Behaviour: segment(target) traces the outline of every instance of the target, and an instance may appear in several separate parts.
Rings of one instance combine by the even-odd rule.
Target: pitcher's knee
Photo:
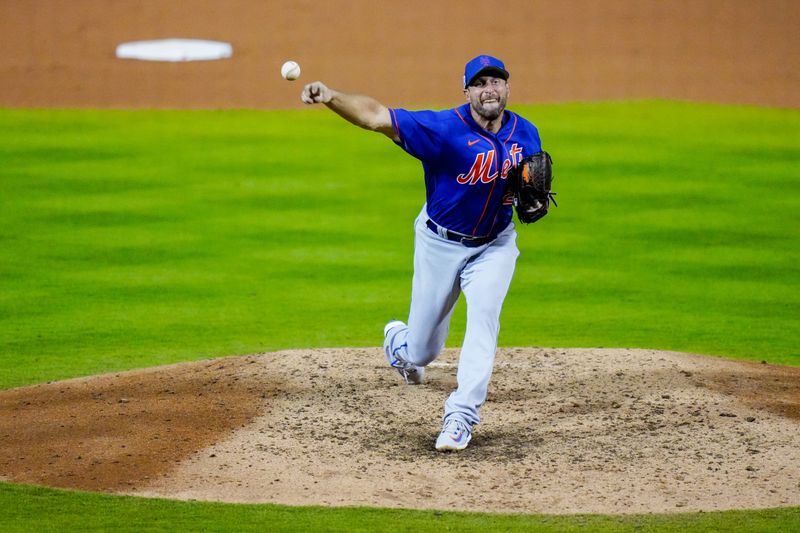
[[[414,342],[410,337],[407,341],[407,361],[419,366],[425,366],[432,362],[441,352],[444,347],[444,343],[437,345],[432,345],[428,343],[420,342]]]
[[[473,324],[491,325],[498,324],[501,310],[501,306],[493,306],[483,305],[479,307],[468,309],[467,318],[467,326],[468,328]]]

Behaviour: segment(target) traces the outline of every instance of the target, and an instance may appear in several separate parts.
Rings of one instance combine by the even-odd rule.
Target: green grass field
[[[358,532],[402,531],[411,533],[452,531],[482,533],[491,532],[529,532],[544,533],[577,532],[600,533],[655,531],[675,533],[690,531],[729,533],[773,532],[784,533],[797,530],[800,525],[800,508],[665,515],[602,516],[598,515],[551,516],[545,515],[459,513],[361,508],[290,507],[273,505],[238,505],[176,501],[77,493],[39,488],[22,487],[0,483],[0,527],[4,532],[29,531],[126,531],[135,532],[168,531],[266,531],[274,532],[321,531],[349,533]]]
[[[411,274],[412,222],[425,196],[419,163],[381,136],[357,130],[326,111],[118,111],[0,110],[0,388],[166,363],[295,347],[378,346],[384,321],[407,314]],[[503,313],[502,346],[633,347],[678,350],[800,366],[800,179],[800,115],[799,111],[656,101],[512,107],[539,125],[546,149],[554,156],[559,207],[538,224],[519,228],[521,257]],[[57,492],[0,484],[3,511],[13,504],[18,512],[0,519],[1,528],[70,529],[80,524],[81,508],[90,506],[93,523],[104,529],[241,529],[275,521],[285,529],[370,530],[377,524],[416,524],[415,529],[569,530],[678,530],[696,524],[766,524],[741,531],[800,528],[798,509],[624,519],[597,517],[510,517],[361,510],[295,509],[270,506],[213,506]],[[448,346],[460,346],[465,320],[458,308]],[[138,509],[155,517],[141,528],[122,518]]]

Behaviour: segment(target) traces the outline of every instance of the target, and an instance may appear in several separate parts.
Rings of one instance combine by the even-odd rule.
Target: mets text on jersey
[[[494,164],[496,156],[495,150],[490,150],[487,152],[481,152],[475,155],[475,159],[471,168],[466,174],[459,174],[456,179],[458,183],[473,185],[479,182],[484,183],[490,183],[498,177],[498,173]],[[518,156],[522,154],[522,150],[515,142],[509,150],[510,159],[504,159],[500,176],[504,180],[511,167],[519,162]],[[495,171],[491,173],[493,166],[495,167]]]

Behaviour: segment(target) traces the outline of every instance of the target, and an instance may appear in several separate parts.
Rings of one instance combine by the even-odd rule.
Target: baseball
[[[281,74],[283,78],[290,81],[295,80],[299,77],[301,72],[300,67],[298,63],[294,61],[286,61],[281,68]]]

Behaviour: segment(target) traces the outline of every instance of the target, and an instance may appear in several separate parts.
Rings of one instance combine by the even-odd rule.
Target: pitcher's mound
[[[288,351],[191,363],[0,391],[0,476],[18,482],[172,498],[305,505],[314,504],[550,513],[614,513],[710,510],[800,505],[800,369],[649,350],[508,348],[499,350],[489,396],[469,449],[454,455],[434,452],[444,400],[454,387],[458,351],[448,349],[428,370],[424,386],[408,386],[384,364],[381,348]]]

